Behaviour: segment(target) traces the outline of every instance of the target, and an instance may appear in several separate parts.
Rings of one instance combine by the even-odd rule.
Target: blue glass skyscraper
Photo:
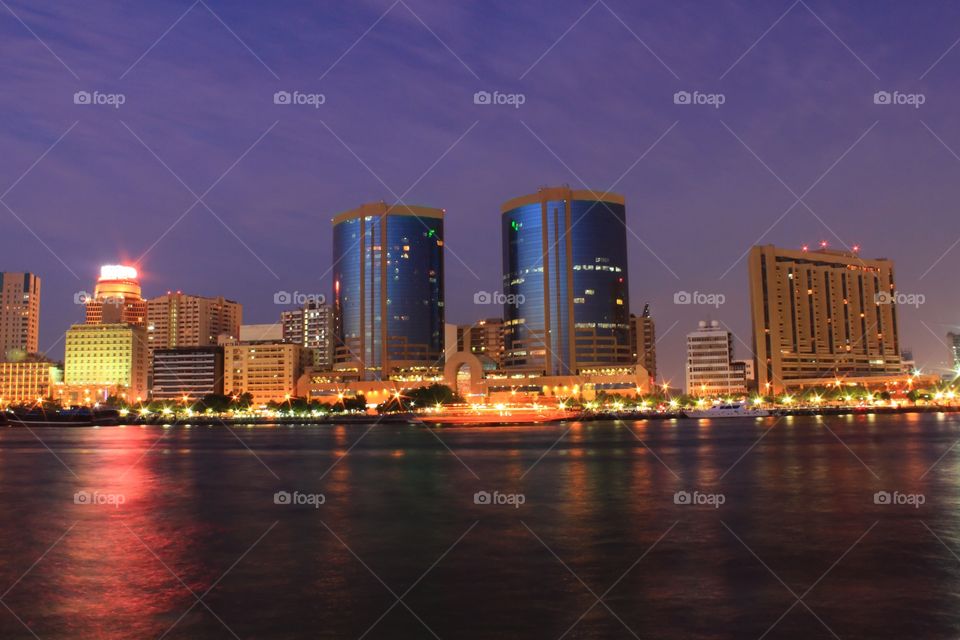
[[[572,190],[568,187],[541,188],[537,193],[515,198],[502,205],[502,236],[504,291],[505,368],[541,372],[545,375],[574,375],[606,369],[631,367],[634,363],[630,341],[625,204],[623,196]]]
[[[333,259],[335,331],[335,369],[342,371],[356,371],[359,380],[377,380],[393,378],[415,378],[442,370],[444,347],[443,239],[443,209],[402,205],[391,206],[380,202],[365,205],[334,217]]]

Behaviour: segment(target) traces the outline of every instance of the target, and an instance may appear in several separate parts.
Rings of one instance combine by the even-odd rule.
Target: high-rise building
[[[437,375],[444,364],[443,209],[398,204],[393,206],[380,202],[365,205],[334,217],[333,258],[335,337],[334,367],[338,370],[353,373],[359,380],[411,379]]]
[[[319,369],[330,370],[333,365],[333,342],[332,338],[334,323],[334,314],[331,306],[319,301],[308,301],[300,308],[281,312],[282,336],[283,341],[301,345],[313,351],[313,366]]]
[[[41,282],[39,277],[30,273],[16,272],[0,272],[0,361],[17,359],[26,354],[36,353],[39,349],[39,319]]]
[[[642,314],[638,316],[631,314],[631,345],[635,361],[646,369],[652,381],[656,379],[657,374],[656,353],[656,340],[655,323],[649,312],[649,304],[645,304]]]
[[[153,399],[179,399],[186,397],[195,400],[211,394],[224,394],[224,351],[222,347],[212,346],[202,347],[181,347],[173,349],[158,349],[153,352],[151,395]]]
[[[242,320],[242,307],[239,303],[220,297],[213,298],[188,295],[178,292],[168,292],[168,294],[147,300],[147,339],[151,351],[183,347],[197,347],[216,346],[221,335],[225,335],[234,340],[238,339]]]
[[[700,321],[698,329],[687,335],[686,390],[688,394],[698,396],[721,396],[741,395],[746,393],[744,366],[736,364],[733,358],[733,336],[731,332],[721,327],[719,321]]]
[[[752,247],[749,256],[749,271],[754,350],[756,356],[758,389],[762,393],[779,393],[787,388],[824,385],[837,381],[870,383],[893,382],[903,377],[899,344],[893,262],[886,259],[862,259],[856,253],[822,248],[815,250],[791,250],[768,245]]]
[[[82,388],[89,391],[88,396],[101,401],[110,395],[125,396],[130,401],[147,397],[148,352],[145,327],[133,324],[116,323],[112,324],[74,324],[66,333],[64,384],[74,390]]]
[[[125,324],[145,326],[147,317],[147,302],[143,299],[137,271],[134,267],[121,265],[105,265],[101,267],[100,275],[93,294],[84,300],[86,309],[86,324]]]
[[[241,325],[239,332],[239,342],[280,342],[283,338],[283,328],[281,323],[275,323],[265,324],[251,324]],[[222,344],[227,344],[234,341],[226,339],[219,342]]]
[[[41,357],[30,357],[16,362],[0,362],[0,409],[9,405],[17,405],[32,404],[41,399],[47,399],[53,396],[54,387],[62,381],[63,370],[56,364]]]
[[[960,333],[949,332],[947,335],[947,340],[949,351],[949,363],[955,371],[960,371]]]
[[[255,403],[264,403],[283,400],[296,395],[298,381],[305,369],[311,365],[312,355],[310,351],[301,345],[289,343],[252,342],[229,344],[224,347],[224,391],[233,394],[251,393]]]
[[[509,200],[501,206],[503,268],[505,368],[537,372],[547,375],[573,375],[614,368],[630,368],[634,363],[630,340],[625,202],[622,196],[608,193],[601,196],[591,191],[573,191],[568,187],[542,188],[536,193]]]
[[[503,331],[503,321],[500,317],[481,320],[471,325],[457,325],[456,330],[456,351],[467,351],[476,355],[486,356],[499,366],[502,360],[504,348]]]

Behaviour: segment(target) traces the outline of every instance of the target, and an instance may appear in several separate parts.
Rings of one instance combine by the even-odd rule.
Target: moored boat
[[[465,406],[448,406],[436,412],[425,412],[418,416],[421,422],[428,425],[473,426],[487,426],[541,424],[576,419],[580,416],[579,412],[561,408],[536,406],[526,407],[469,405]]]
[[[7,413],[8,422],[12,426],[109,426],[118,424],[121,415],[116,409],[108,408],[93,408],[82,407],[76,408],[53,410],[46,410],[42,408],[34,408],[23,410],[13,410]]]
[[[683,410],[683,416],[689,418],[726,418],[749,417],[766,417],[771,415],[771,411],[766,409],[749,407],[743,402],[737,403],[720,403],[706,409]]]

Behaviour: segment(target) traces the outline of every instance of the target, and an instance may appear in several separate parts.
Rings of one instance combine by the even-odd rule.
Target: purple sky
[[[146,296],[176,289],[203,295],[223,295],[243,302],[246,322],[272,322],[279,314],[274,292],[330,293],[331,215],[368,201],[384,199],[446,208],[448,321],[465,323],[500,312],[473,304],[473,292],[500,290],[499,205],[548,183],[617,191],[627,196],[632,311],[649,301],[662,337],[657,349],[663,374],[681,383],[684,335],[701,319],[719,319],[737,333],[739,356],[746,356],[750,339],[744,251],[759,241],[794,247],[826,239],[834,246],[861,244],[863,256],[895,259],[900,292],[924,295],[924,305],[901,308],[901,340],[925,368],[946,366],[944,335],[960,319],[955,275],[960,265],[960,228],[959,89],[960,4],[943,2],[634,2],[625,0],[432,2],[422,0],[331,2],[30,2],[0,1],[0,202],[0,217],[0,270],[37,272],[43,279],[41,347],[62,358],[62,333],[82,316],[73,293],[92,288],[99,264],[140,258]],[[727,301],[717,309],[673,304],[675,291],[722,293]],[[522,107],[473,104],[478,90],[525,94]],[[73,104],[77,90],[124,94],[123,106]],[[279,90],[324,94],[323,106],[273,104]],[[723,106],[673,104],[676,91],[724,94]],[[924,95],[923,106],[873,104],[878,90]]]

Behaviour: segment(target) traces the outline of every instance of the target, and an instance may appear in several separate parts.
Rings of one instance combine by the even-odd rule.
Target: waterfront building
[[[949,350],[949,365],[956,371],[960,371],[960,333],[949,332],[947,335],[947,342]]]
[[[85,305],[86,324],[125,324],[145,326],[147,317],[147,302],[143,299],[137,271],[133,266],[117,265],[103,265],[93,295],[82,294]]]
[[[202,347],[181,347],[170,349],[157,349],[153,351],[151,397],[155,400],[181,399],[185,397],[195,400],[211,394],[224,394],[224,348],[216,346],[204,346]]]
[[[897,305],[893,261],[886,259],[864,259],[854,252],[829,250],[825,248],[794,250],[767,245],[752,247],[749,256],[749,278],[758,388],[763,393],[779,393],[788,388],[816,386],[835,382],[896,385],[904,383],[898,335]]]
[[[627,371],[635,364],[631,347],[627,271],[626,214],[624,197],[609,193],[600,195],[588,190],[575,191],[565,187],[542,188],[535,193],[509,200],[501,206],[504,318],[504,368],[549,376],[567,376],[613,369]]]
[[[64,382],[69,402],[104,401],[109,394],[124,397],[128,400],[145,399],[148,391],[147,380],[149,365],[145,326],[122,323],[108,324],[74,324],[66,333]]]
[[[333,365],[333,339],[334,315],[332,306],[320,301],[308,301],[300,308],[281,312],[282,341],[299,344],[311,350],[313,354],[313,367],[324,370],[330,370]]]
[[[6,362],[0,361],[0,408],[12,405],[22,405],[35,403],[39,400],[53,398],[55,386],[62,382],[63,371],[57,364],[40,357],[29,357],[23,360]]]
[[[733,359],[733,334],[722,327],[716,320],[710,322],[700,321],[697,330],[687,334],[686,385],[686,393],[697,397],[740,396],[746,394],[745,370],[742,365],[738,366]]]
[[[147,300],[147,333],[148,345],[152,353],[157,350],[185,347],[199,347],[216,346],[223,335],[232,340],[238,340],[242,319],[242,305],[222,297],[203,297],[184,294],[178,291]]]
[[[631,314],[631,346],[635,361],[646,369],[650,377],[651,381],[655,381],[657,375],[656,352],[656,341],[655,322],[650,315],[649,304],[645,304],[642,314],[638,316]]]
[[[282,342],[238,342],[224,346],[224,373],[223,386],[226,393],[233,394],[251,393],[254,402],[259,404],[275,401],[282,401],[297,395],[297,384],[304,371],[312,365],[312,353],[302,345]]]
[[[333,217],[334,343],[334,369],[361,382],[393,379],[418,380],[438,375],[443,366],[444,346],[443,209],[378,202],[364,205]]]
[[[22,272],[0,272],[0,360],[12,360],[20,358],[24,355],[39,352],[39,320],[41,279],[34,274]]]

